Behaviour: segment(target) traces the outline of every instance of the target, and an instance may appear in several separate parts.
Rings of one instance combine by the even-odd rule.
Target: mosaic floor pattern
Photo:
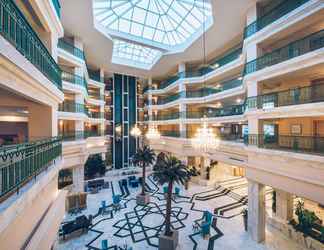
[[[88,194],[88,208],[81,213],[94,216],[93,225],[88,233],[68,238],[64,241],[60,240],[56,247],[57,250],[75,250],[86,249],[100,250],[101,240],[108,239],[110,249],[121,250],[126,245],[134,250],[157,249],[159,234],[164,231],[164,219],[166,207],[166,203],[162,189],[156,185],[151,176],[147,178],[146,190],[151,196],[151,202],[146,206],[140,206],[136,204],[136,195],[140,192],[140,188],[129,188],[121,185],[121,178],[110,179],[110,188],[101,190],[98,194]],[[214,188],[200,186],[192,183],[187,191],[181,188],[181,195],[173,200],[171,220],[173,229],[179,230],[179,250],[205,250],[222,249],[226,250],[237,249],[275,249],[270,245],[258,244],[252,241],[244,230],[241,211],[247,204],[247,181],[243,178],[233,178],[218,185]],[[217,223],[213,223],[209,239],[204,239],[199,232],[193,226],[195,221],[201,219],[205,210],[212,212],[216,218]],[[99,214],[98,209],[103,199],[110,205],[112,202],[112,194],[118,194],[122,195],[121,210],[103,215]],[[283,238],[281,243],[288,247],[280,249],[297,249]],[[65,215],[66,221],[73,219],[76,215]]]

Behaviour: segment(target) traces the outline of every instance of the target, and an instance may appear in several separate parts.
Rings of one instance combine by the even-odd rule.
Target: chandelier
[[[218,139],[215,135],[212,129],[208,127],[207,120],[206,116],[204,116],[201,127],[197,129],[197,131],[195,135],[192,139],[192,146],[196,149],[203,152],[207,153],[209,150],[217,148],[219,144],[219,140]]]
[[[148,132],[146,134],[146,138],[149,139],[158,139],[160,138],[160,134],[158,130],[156,125],[152,125],[151,127],[150,125]]]
[[[136,124],[132,129],[130,133],[131,133],[132,136],[136,138],[140,136],[141,136],[142,132],[141,134],[141,131],[137,126]]]

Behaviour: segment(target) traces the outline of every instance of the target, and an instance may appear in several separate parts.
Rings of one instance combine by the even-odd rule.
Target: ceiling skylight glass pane
[[[175,46],[194,41],[190,41],[196,32],[201,32],[204,20],[204,12],[206,17],[205,22],[211,24],[213,23],[211,0],[120,0],[93,0],[94,15],[97,20],[110,31],[114,31],[113,35],[118,37],[118,31],[121,34],[129,34],[129,39],[138,41],[141,37],[143,40],[142,44],[153,44],[149,42],[155,42],[154,47],[165,48],[164,46]],[[155,43],[161,44],[160,47]]]
[[[155,63],[162,55],[161,51],[140,45],[133,43],[115,39],[113,42],[113,50],[112,61],[116,63],[123,64],[128,66],[141,68],[146,69],[150,69]]]

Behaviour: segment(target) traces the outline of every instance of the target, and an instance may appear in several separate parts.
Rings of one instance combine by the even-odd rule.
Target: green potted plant
[[[171,219],[172,193],[173,187],[175,183],[179,184],[184,185],[186,181],[190,178],[190,172],[187,167],[179,161],[176,157],[166,155],[160,158],[156,163],[153,169],[153,176],[154,180],[158,182],[158,184],[162,186],[167,184],[166,208],[165,221],[165,230],[163,234],[159,238],[159,250],[175,250],[178,244],[178,231],[171,231]]]
[[[141,193],[136,197],[137,204],[141,205],[145,205],[150,202],[150,197],[149,195],[145,193],[146,173],[146,167],[153,164],[155,160],[155,153],[149,146],[145,145],[141,148],[138,148],[137,151],[133,157],[133,161],[134,165],[140,166],[142,169],[142,181],[141,185],[142,189]]]

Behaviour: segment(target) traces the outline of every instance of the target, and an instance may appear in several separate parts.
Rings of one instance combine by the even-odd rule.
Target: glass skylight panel
[[[190,42],[190,40],[195,33],[201,31],[203,27],[203,22],[207,23],[211,25],[213,21],[212,14],[212,7],[209,0],[120,0],[94,0],[94,14],[97,21],[98,21],[109,30],[114,31],[114,36],[116,36],[116,32],[129,35],[128,39],[136,38],[137,43],[142,37],[144,43],[149,44],[145,39],[152,42],[158,43],[164,46],[175,46]]]
[[[162,55],[161,51],[133,43],[121,40],[114,39],[113,44],[113,50],[112,61],[115,63],[145,69],[151,69],[158,59],[159,60]]]

